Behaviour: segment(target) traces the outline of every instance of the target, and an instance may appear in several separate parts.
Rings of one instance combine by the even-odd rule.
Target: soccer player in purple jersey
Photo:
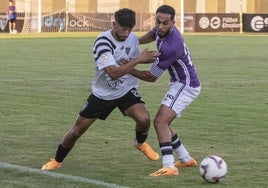
[[[157,48],[160,53],[160,55],[151,67],[150,70],[142,70],[133,69],[131,74],[139,79],[151,82],[155,82],[163,73],[166,69],[169,73],[170,77],[169,89],[166,93],[162,101],[154,120],[154,126],[157,133],[160,148],[162,155],[162,168],[153,173],[149,176],[167,176],[178,175],[178,167],[194,166],[198,165],[195,159],[191,157],[179,138],[177,134],[170,126],[172,122],[176,117],[180,117],[183,112],[198,96],[201,90],[200,82],[189,51],[180,33],[174,25],[175,21],[174,19],[175,13],[175,9],[167,5],[162,5],[157,9],[156,14],[155,27],[139,39],[140,44],[148,43],[156,40]],[[178,160],[176,163],[174,159],[173,151],[177,154]]]

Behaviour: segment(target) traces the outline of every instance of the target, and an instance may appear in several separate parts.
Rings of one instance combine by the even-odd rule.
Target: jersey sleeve
[[[116,46],[114,44],[108,37],[104,36],[99,36],[95,41],[93,49],[94,58],[96,66],[101,70],[102,69],[108,66],[113,65],[117,65],[113,56]]]
[[[117,65],[112,54],[109,52],[105,52],[104,54],[103,52],[97,60],[96,62],[95,60],[96,65],[98,68],[100,70],[105,69],[103,68],[110,66],[110,65],[114,65],[118,66]]]
[[[165,70],[166,69],[163,69],[158,66],[159,61],[158,57],[157,59],[152,65],[150,69],[150,71],[154,76],[158,78],[159,77],[162,75]]]
[[[157,34],[156,27],[155,27],[150,31],[153,38],[154,39],[156,39]]]

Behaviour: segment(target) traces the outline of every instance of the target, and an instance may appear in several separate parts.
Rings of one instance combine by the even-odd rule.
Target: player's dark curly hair
[[[157,8],[159,9],[156,10],[156,14],[159,13],[170,14],[171,16],[171,20],[174,20],[175,14],[175,9],[172,7],[168,5],[163,5]]]
[[[118,24],[123,27],[132,28],[135,26],[136,22],[136,14],[133,10],[125,8],[121,9],[115,12],[115,19]]]

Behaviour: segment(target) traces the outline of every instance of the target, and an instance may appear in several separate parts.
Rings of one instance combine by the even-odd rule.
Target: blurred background
[[[125,7],[135,10],[137,14],[137,23],[133,31],[142,32],[147,31],[154,26],[154,14],[158,6],[165,4],[173,6],[176,11],[176,26],[183,32],[268,32],[268,0],[14,0],[17,12],[17,28],[18,32],[28,33],[47,32],[96,32],[106,30],[111,28],[111,22],[113,19],[113,13],[117,10]],[[7,21],[7,9],[9,0],[0,0],[0,33],[8,32]]]

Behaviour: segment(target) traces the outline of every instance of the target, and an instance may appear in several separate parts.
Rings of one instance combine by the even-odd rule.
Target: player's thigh
[[[137,103],[135,104],[130,107],[124,112],[125,114],[125,115],[129,116],[138,121],[138,120],[140,121],[144,119],[146,119],[146,122],[149,118],[149,113],[144,103]]]
[[[133,88],[124,96],[118,101],[119,103],[118,107],[120,110],[124,115],[132,117],[136,122],[138,121],[148,121],[149,119],[149,113],[143,100],[139,94],[136,88]],[[145,122],[147,123],[149,122]]]
[[[156,115],[154,119],[154,124],[156,125],[161,124],[159,125],[163,124],[167,124],[169,125],[176,116],[177,115],[175,111],[167,106],[162,104],[159,108]]]
[[[74,125],[74,129],[81,133],[83,133],[95,122],[97,118],[85,118],[79,115],[78,115]]]

